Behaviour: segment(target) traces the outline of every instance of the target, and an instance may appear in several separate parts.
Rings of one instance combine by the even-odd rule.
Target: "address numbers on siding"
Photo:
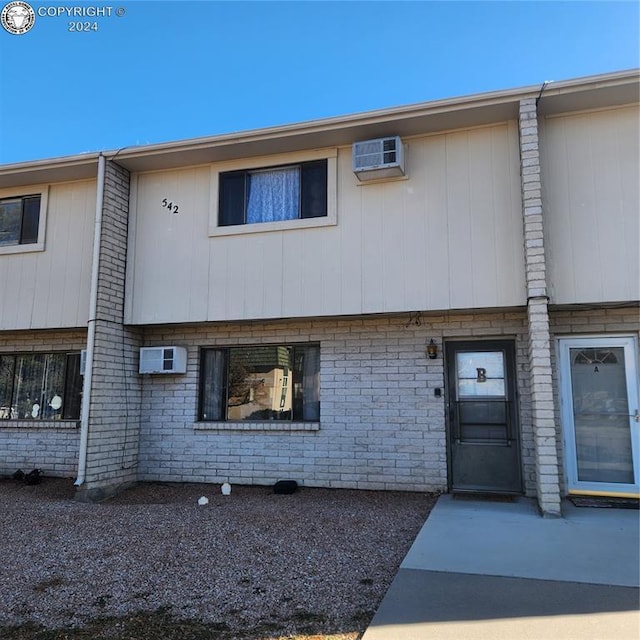
[[[162,207],[168,209],[169,211],[175,215],[179,214],[179,206],[178,204],[171,201],[166,198],[165,197],[162,201]]]

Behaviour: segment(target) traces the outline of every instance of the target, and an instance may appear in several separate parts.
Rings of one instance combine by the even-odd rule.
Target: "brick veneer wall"
[[[78,499],[99,499],[136,480],[140,413],[140,399],[141,385],[137,370],[141,330],[123,326],[129,195],[129,173],[113,162],[106,162],[105,183],[95,326],[95,344],[88,433],[86,475],[85,483],[78,492]]]
[[[28,471],[39,467],[47,476],[74,477],[77,470],[79,439],[78,421],[40,420],[0,420],[0,476],[12,474],[18,469]],[[0,353],[46,353],[60,351],[79,351],[86,346],[86,330],[62,330],[60,331],[22,331],[0,332]]]
[[[443,340],[453,338],[480,338],[514,337],[517,349],[517,370],[522,423],[522,452],[525,484],[529,494],[535,491],[535,471],[529,403],[527,353],[526,314],[522,311],[496,313],[377,317],[146,328],[144,341],[147,346],[179,344],[188,348],[188,374],[143,377],[139,471],[139,480],[226,482],[245,484],[270,484],[281,478],[292,478],[307,486],[428,491],[447,489],[447,462],[444,397],[435,397],[434,388],[444,388]],[[311,424],[197,423],[200,347],[211,346],[287,343],[294,342],[319,342],[321,346],[321,421]],[[426,359],[425,346],[432,337],[440,346],[437,360]]]

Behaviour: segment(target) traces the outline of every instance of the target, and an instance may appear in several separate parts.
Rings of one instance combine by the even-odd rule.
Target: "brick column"
[[[129,197],[129,172],[113,162],[106,161],[97,286],[97,304],[95,318],[89,321],[95,323],[95,342],[90,396],[85,483],[78,489],[77,500],[101,500],[136,480],[140,421],[141,386],[137,372],[138,350],[141,342],[139,329],[124,327],[125,272],[127,256]]]
[[[560,516],[560,493],[557,439],[558,431],[555,423],[553,393],[545,254],[537,113],[535,97],[520,100],[519,119],[521,178],[528,317],[528,343],[533,427],[535,451],[537,496],[540,510],[544,516]]]

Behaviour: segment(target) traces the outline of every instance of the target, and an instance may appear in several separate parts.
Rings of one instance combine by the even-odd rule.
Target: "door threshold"
[[[487,492],[454,491],[451,492],[454,499],[459,500],[470,500],[496,502],[515,502],[522,496],[519,494],[497,493]]]
[[[585,496],[571,495],[567,497],[574,506],[579,507],[604,508],[635,509],[640,509],[640,500],[636,498],[601,496]]]

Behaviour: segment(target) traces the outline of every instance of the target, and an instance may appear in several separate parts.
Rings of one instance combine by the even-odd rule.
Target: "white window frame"
[[[210,188],[209,237],[237,235],[319,227],[336,226],[337,220],[337,148],[332,148],[293,153],[281,154],[229,161],[215,164],[211,167]],[[327,215],[321,217],[247,224],[226,226],[218,226],[219,206],[219,174],[231,171],[258,169],[264,169],[327,159]]]
[[[10,198],[15,198],[38,195],[40,196],[40,212],[38,224],[38,238],[36,243],[0,246],[0,255],[20,254],[25,253],[43,251],[45,250],[46,220],[48,208],[49,185],[30,185],[19,187],[0,189],[0,200]]]

